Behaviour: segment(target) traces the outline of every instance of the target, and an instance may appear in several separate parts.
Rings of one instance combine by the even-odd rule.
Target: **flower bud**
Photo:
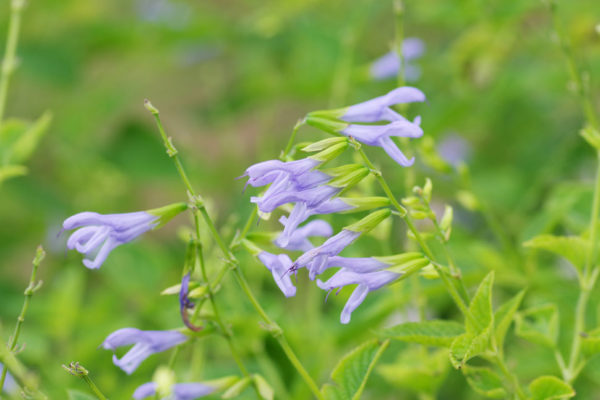
[[[383,209],[374,212],[370,214],[358,221],[354,223],[343,228],[343,229],[355,232],[366,233],[370,231],[380,223],[391,215],[391,211],[388,209]]]

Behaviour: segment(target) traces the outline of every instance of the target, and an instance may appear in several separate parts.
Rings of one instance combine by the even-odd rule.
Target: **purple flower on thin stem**
[[[419,68],[409,64],[410,61],[420,57],[424,51],[424,44],[419,38],[408,38],[403,41],[402,48],[402,53],[404,57],[405,64],[404,73],[407,81],[413,81],[419,78],[420,72]],[[397,76],[400,66],[400,59],[396,51],[392,50],[373,62],[370,69],[370,74],[374,79],[379,80],[395,77]]]
[[[360,125],[352,124],[339,132],[345,135],[353,138],[362,143],[373,146],[378,146],[383,148],[389,156],[399,164],[405,167],[411,166],[414,162],[414,158],[408,159],[397,146],[391,138],[394,136],[400,137],[417,138],[423,136],[423,130],[419,127],[420,119],[416,119],[414,123],[406,120],[402,121],[395,121],[385,125]]]
[[[307,267],[309,271],[309,277],[312,281],[327,268],[327,264],[329,257],[337,256],[342,250],[356,240],[362,234],[360,232],[344,229],[342,231],[327,240],[320,246],[306,252],[297,259],[292,266],[290,270],[294,271],[303,267]]]
[[[284,241],[286,245],[282,244],[281,235],[275,242],[276,245],[284,249],[292,251],[296,250],[303,251],[308,251],[314,247],[308,238],[316,236],[321,237],[328,237],[333,234],[333,230],[329,224],[322,220],[314,220],[299,228],[294,230],[291,234],[288,240]],[[283,215],[280,220],[280,222],[285,225],[287,218]]]
[[[172,388],[173,395],[172,400],[192,400],[213,393],[216,389],[215,387],[199,383],[182,383],[173,385]],[[148,382],[138,387],[134,392],[133,397],[135,400],[139,400],[147,398],[156,394],[157,385],[153,382]]]
[[[350,322],[352,312],[363,302],[369,292],[381,288],[397,279],[402,275],[389,271],[364,272],[366,273],[355,272],[345,268],[342,268],[326,281],[317,280],[317,285],[322,289],[330,291],[335,289],[339,289],[347,285],[358,284],[352,294],[347,301],[340,318],[341,323],[346,324]]]
[[[180,309],[180,313],[183,321],[186,326],[193,331],[199,331],[203,329],[203,327],[194,325],[189,319],[188,310],[194,308],[194,304],[188,297],[189,291],[189,287],[190,273],[188,272],[182,279],[180,291],[179,295]]]
[[[93,269],[99,268],[113,249],[120,245],[131,241],[145,232],[154,228],[158,223],[159,216],[143,211],[130,213],[102,215],[94,212],[82,212],[67,218],[63,224],[63,230],[69,230],[80,228],[69,237],[67,244],[68,249],[75,249],[86,256],[82,263],[88,268]]]
[[[341,188],[334,187],[325,185],[321,185],[310,189],[295,191],[281,191],[273,195],[269,196],[265,194],[261,197],[252,197],[251,202],[256,203],[258,207],[262,212],[269,213],[273,211],[277,208],[285,204],[295,202],[300,202],[305,203],[307,207],[315,207],[322,203],[341,191]]]
[[[261,262],[270,270],[277,285],[286,297],[293,297],[296,293],[296,288],[291,281],[291,277],[289,272],[292,266],[292,260],[285,254],[276,255],[265,251],[263,251],[257,255]]]
[[[161,352],[188,340],[187,336],[177,331],[172,330],[164,331],[144,331],[133,328],[124,328],[114,332],[107,337],[101,345],[105,349],[115,351],[118,347],[130,345],[135,345],[120,359],[113,355],[113,363],[119,367],[128,374],[131,374],[146,358],[155,353]]]
[[[304,174],[308,172],[320,164],[320,161],[310,158],[304,158],[304,159],[286,162],[278,160],[269,160],[255,164],[247,168],[245,172],[240,178],[247,177],[249,178],[246,184],[255,187],[260,187],[276,181],[286,178],[293,181]]]
[[[371,123],[381,121],[406,121],[406,118],[389,108],[394,105],[403,103],[422,102],[426,100],[425,95],[420,90],[413,87],[406,86],[397,88],[382,96],[357,104],[348,107],[344,109],[344,114],[339,118],[345,122],[364,123]]]

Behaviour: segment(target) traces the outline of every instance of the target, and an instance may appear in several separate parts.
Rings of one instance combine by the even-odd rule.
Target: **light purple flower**
[[[406,38],[402,45],[402,51],[405,63],[405,68],[404,72],[407,81],[412,81],[418,79],[420,72],[418,68],[408,63],[411,62],[410,61],[420,57],[424,51],[424,44],[419,38]],[[369,72],[372,77],[377,80],[385,79],[397,76],[400,65],[400,60],[395,50],[393,50],[378,59],[372,64]]]
[[[426,99],[424,94],[420,90],[413,87],[406,86],[397,88],[382,96],[354,105],[347,107],[344,114],[340,118],[342,121],[351,122],[369,123],[381,121],[406,121],[406,118],[389,108],[393,105],[403,103],[422,102]]]
[[[189,319],[188,314],[188,310],[194,308],[194,303],[190,300],[188,296],[189,292],[189,286],[190,274],[189,272],[182,278],[180,291],[179,295],[180,311],[183,323],[191,330],[196,332],[204,329],[200,326],[195,326]]]
[[[245,172],[240,178],[247,177],[249,178],[246,184],[255,187],[260,187],[275,182],[278,178],[287,177],[293,180],[311,170],[321,163],[319,161],[309,157],[299,160],[285,162],[278,160],[269,160],[255,164],[247,168]]]
[[[3,387],[3,391],[7,393],[15,393],[18,388],[17,384],[11,374],[7,372]],[[0,372],[2,371],[4,367],[2,363],[0,363]]]
[[[277,285],[286,297],[293,297],[296,293],[296,287],[292,284],[290,270],[292,266],[292,260],[285,254],[276,255],[265,251],[263,251],[257,255],[261,262],[270,270]]]
[[[266,194],[261,197],[251,197],[250,201],[257,204],[258,208],[263,212],[268,213],[285,204],[295,202],[301,202],[306,204],[306,206],[311,208],[316,206],[329,199],[342,190],[338,188],[325,185],[321,185],[310,189],[296,191],[292,190],[288,191],[286,190],[278,192],[272,195],[268,195]]]
[[[294,230],[284,243],[281,235],[275,242],[275,244],[284,249],[292,251],[296,250],[303,251],[308,251],[314,247],[308,238],[316,236],[321,237],[328,237],[333,234],[333,230],[327,222],[322,220],[314,220],[299,228]],[[280,222],[285,225],[287,218],[283,215],[280,220]]]
[[[208,395],[214,392],[217,388],[200,383],[182,383],[180,384],[176,384],[172,386],[173,397],[169,398],[173,400],[191,400]],[[156,394],[157,385],[153,382],[148,382],[138,387],[133,394],[133,398],[136,400],[144,399]]]
[[[355,272],[345,268],[342,268],[326,281],[317,280],[317,284],[321,289],[328,290],[338,289],[347,285],[358,284],[352,294],[347,301],[340,318],[341,323],[346,324],[350,322],[352,312],[363,302],[369,292],[381,288],[397,279],[402,275],[388,271],[367,272],[363,273]]]
[[[187,336],[177,331],[172,330],[162,331],[144,331],[133,328],[124,328],[114,332],[107,337],[101,345],[105,349],[114,351],[119,347],[133,344],[134,346],[120,359],[113,355],[113,363],[119,367],[128,374],[131,374],[146,358],[155,353],[161,352],[188,340]]]
[[[67,244],[68,249],[75,249],[86,256],[82,263],[88,268],[93,269],[99,268],[113,249],[122,244],[129,242],[145,232],[154,228],[158,223],[159,216],[143,211],[130,213],[116,214],[108,214],[104,215],[93,212],[84,212],[76,214],[66,219],[63,224],[63,230],[69,230],[80,228],[69,237]]]
[[[392,122],[385,125],[360,125],[352,124],[339,132],[346,136],[351,137],[362,143],[369,145],[382,147],[391,158],[401,165],[407,167],[412,165],[414,161],[414,157],[408,160],[391,138],[393,136],[402,137],[417,138],[423,136],[423,131],[419,125],[421,119],[417,118],[414,123],[407,120],[401,120]]]
[[[293,271],[303,267],[307,267],[309,271],[309,277],[312,281],[327,268],[328,259],[331,257],[336,256],[346,247],[356,240],[362,233],[345,229],[342,229],[339,233],[329,239],[320,246],[306,252],[297,259],[293,264],[291,268]]]
[[[456,167],[462,162],[466,161],[470,157],[471,147],[466,140],[457,134],[451,133],[443,138],[439,143],[438,150],[441,157],[450,164]]]

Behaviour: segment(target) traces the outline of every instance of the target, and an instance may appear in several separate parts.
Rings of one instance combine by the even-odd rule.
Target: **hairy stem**
[[[18,317],[14,332],[10,339],[7,347],[10,352],[14,351],[17,345],[22,326],[25,320],[25,316],[29,307],[30,300],[33,295],[41,286],[41,282],[36,282],[37,271],[41,262],[45,256],[45,252],[41,246],[39,246],[36,251],[36,255],[32,263],[33,265],[28,286],[24,292],[25,297],[21,311]],[[2,392],[7,373],[7,368],[5,364],[2,370],[0,378],[0,395]]]
[[[21,21],[21,15],[25,4],[25,0],[11,0],[11,11],[5,51],[0,74],[0,127],[4,119],[4,115],[6,106],[7,95],[11,77],[16,68],[16,51],[18,43]]]

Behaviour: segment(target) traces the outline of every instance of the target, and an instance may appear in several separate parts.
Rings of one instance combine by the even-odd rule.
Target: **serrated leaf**
[[[493,322],[492,301],[492,290],[494,278],[494,270],[485,277],[479,286],[473,298],[469,307],[469,311],[472,317],[467,319],[466,324],[466,332],[476,336],[491,326]]]
[[[598,328],[584,335],[583,335],[581,343],[582,345],[582,351],[587,358],[592,357],[600,353],[600,328]]]
[[[26,161],[31,155],[37,146],[41,138],[45,133],[50,125],[52,118],[52,112],[47,111],[28,127],[16,140],[13,144],[10,150],[11,156],[10,158],[12,162],[20,163]]]
[[[524,246],[529,247],[546,250],[559,255],[565,258],[579,270],[582,270],[586,261],[586,256],[589,252],[589,242],[578,236],[556,236],[547,234],[549,235],[540,235],[524,243]]]
[[[453,342],[450,348],[450,360],[453,366],[457,369],[461,369],[466,363],[470,359],[483,353],[488,349],[489,343],[490,330],[488,329],[477,335],[470,333],[466,333],[456,338]]]
[[[444,349],[436,349],[435,351],[423,353],[424,349],[421,347],[412,346],[400,353],[398,359],[393,363],[382,365],[377,368],[378,373],[390,384],[397,388],[410,390],[415,393],[427,393],[433,398],[447,375],[449,365],[447,359],[448,350]]]
[[[430,346],[450,346],[455,339],[464,333],[464,328],[462,324],[453,321],[439,320],[432,320],[420,322],[409,322],[397,325],[382,331],[380,335],[398,340],[408,342],[417,343]]]
[[[507,398],[507,394],[503,385],[503,381],[495,372],[488,368],[484,367],[479,367],[465,366],[462,371],[467,380],[468,383],[474,391],[486,397],[493,398]]]
[[[386,341],[380,343],[374,339],[359,346],[343,357],[334,369],[331,376],[335,384],[327,384],[323,386],[322,391],[325,398],[329,400],[346,399],[359,399],[369,376],[376,363],[385,349],[386,349],[390,341]]]
[[[498,308],[494,315],[494,334],[498,348],[503,348],[504,340],[507,332],[514,318],[515,314],[519,307],[525,294],[525,290],[524,289],[511,299]]]
[[[96,397],[80,391],[71,389],[67,391],[68,397],[69,400],[96,400]]]
[[[274,391],[270,385],[268,383],[261,375],[257,374],[253,376],[253,378],[259,393],[261,397],[262,398],[266,400],[273,400],[274,396]]]
[[[529,388],[532,396],[530,400],[556,400],[575,396],[575,392],[569,384],[554,376],[543,376],[536,379],[530,383]]]
[[[532,342],[553,348],[556,343],[558,332],[558,310],[555,304],[549,304],[525,310],[516,314],[516,334],[521,337]]]

